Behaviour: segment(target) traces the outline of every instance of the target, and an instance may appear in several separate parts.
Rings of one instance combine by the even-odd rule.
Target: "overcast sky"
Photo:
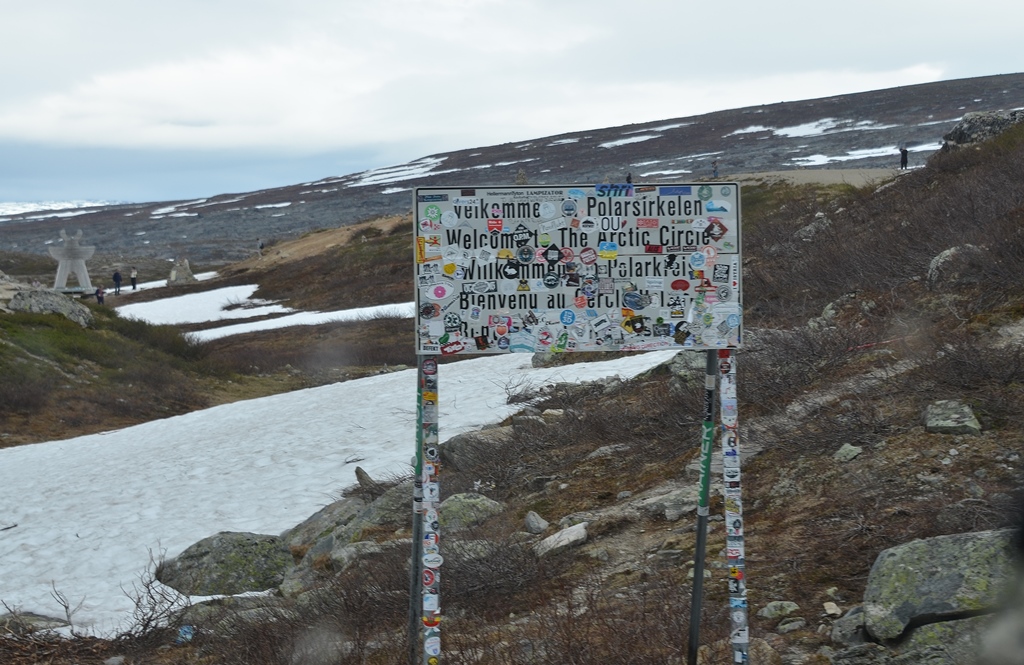
[[[884,0],[837,3],[806,0],[703,2],[680,0],[363,0],[174,0],[162,3],[133,0],[0,0],[0,201],[95,199],[138,201],[180,199],[284,185],[403,162],[433,153],[733,108],[934,81],[1024,71],[1024,50],[1019,46],[1024,7],[1018,0]]]

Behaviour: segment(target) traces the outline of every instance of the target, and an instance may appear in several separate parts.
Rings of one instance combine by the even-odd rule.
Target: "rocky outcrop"
[[[965,114],[953,129],[943,136],[945,143],[943,147],[945,149],[967,145],[987,140],[1005,131],[1015,124],[1024,121],[1024,111],[1016,110],[1008,112],[994,111],[973,112]]]
[[[943,290],[977,283],[981,281],[981,271],[985,250],[975,245],[967,244],[949,248],[935,256],[930,262],[927,277],[927,285],[930,290]]]
[[[331,533],[335,530],[348,524],[366,508],[366,504],[362,499],[355,497],[347,497],[326,506],[297,526],[282,533],[280,537],[287,546],[297,548],[310,543],[314,543],[322,537]]]
[[[246,533],[222,532],[194,544],[177,556],[159,566],[156,575],[158,581],[184,594],[191,595],[228,595],[276,588],[283,582],[286,569],[292,565],[292,557],[282,540],[275,536]]]
[[[67,296],[53,291],[31,288],[27,290],[22,290],[15,293],[7,306],[11,311],[50,314],[59,314],[77,323],[83,327],[89,327],[93,322],[93,315],[89,308]]]

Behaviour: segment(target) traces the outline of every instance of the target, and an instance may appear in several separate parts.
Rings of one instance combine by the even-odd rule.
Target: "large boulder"
[[[1024,121],[1024,111],[1017,110],[1008,112],[992,111],[972,112],[965,114],[953,129],[942,137],[945,142],[944,149],[976,143],[987,140],[1005,131],[1015,124]]]
[[[982,267],[985,260],[985,250],[978,246],[970,244],[964,244],[951,247],[941,252],[930,261],[926,280],[927,285],[930,290],[943,290],[981,282]]]
[[[902,636],[909,625],[960,619],[997,609],[1000,593],[1012,578],[1013,569],[1010,548],[1012,530],[996,530],[959,534],[914,541],[888,549],[879,554],[870,571],[864,598],[865,628],[873,638],[883,641],[894,640]]]
[[[385,550],[384,546],[372,541],[363,541],[352,543],[337,542],[333,537],[328,536],[321,540],[305,554],[300,563],[288,570],[279,588],[280,593],[289,597],[296,597],[315,588],[324,578],[343,572],[361,561],[379,556]],[[411,542],[407,540],[401,544],[408,549],[411,548]],[[396,546],[397,542],[393,540],[388,546]]]
[[[87,327],[93,323],[93,315],[89,308],[67,296],[53,291],[37,289],[19,291],[13,295],[8,305],[10,311],[50,314],[59,314],[78,324],[83,327]]]
[[[466,529],[481,523],[491,517],[504,511],[504,507],[501,503],[476,493],[462,493],[451,496],[441,503],[439,514],[441,527],[443,531],[455,532]]]
[[[363,509],[356,517],[331,533],[339,543],[350,543],[361,539],[364,531],[382,527],[397,529],[410,529],[412,517],[413,480],[409,479],[395,485],[387,490]]]
[[[358,497],[348,497],[327,505],[298,525],[282,533],[280,537],[290,548],[298,548],[315,543],[320,539],[330,534],[338,528],[347,525],[366,508],[366,503]]]
[[[506,426],[468,432],[454,436],[443,443],[440,447],[440,453],[442,464],[456,470],[467,471],[493,460],[495,448],[499,448],[510,442],[514,429],[510,426]]]
[[[287,546],[279,537],[251,533],[222,532],[195,543],[176,557],[163,563],[158,567],[156,575],[158,581],[186,595],[229,595],[275,588],[283,581],[286,570],[292,565],[293,559]]]

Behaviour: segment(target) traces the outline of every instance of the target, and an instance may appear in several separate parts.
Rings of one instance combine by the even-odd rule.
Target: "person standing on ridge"
[[[122,278],[121,273],[116,269],[113,275],[114,289],[114,295],[119,295]]]
[[[136,268],[132,265],[130,273],[130,279],[133,291],[135,291],[137,287],[137,282],[138,272]]]
[[[719,177],[719,173],[718,164],[717,160],[713,160],[711,164],[712,170],[712,174],[713,178],[717,179]]]
[[[900,170],[908,168],[908,149],[904,146],[899,147],[900,157]]]

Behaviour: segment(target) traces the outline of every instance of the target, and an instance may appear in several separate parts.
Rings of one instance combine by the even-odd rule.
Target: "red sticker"
[[[682,291],[686,291],[689,287],[689,282],[685,280],[674,280],[670,285],[673,290]]]

